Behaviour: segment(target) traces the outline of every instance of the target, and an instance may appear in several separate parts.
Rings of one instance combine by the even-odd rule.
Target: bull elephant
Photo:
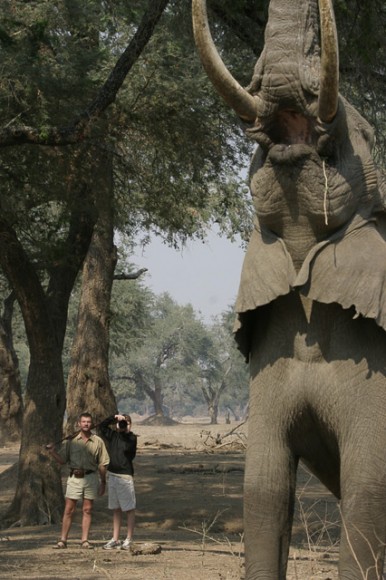
[[[258,143],[250,168],[250,186],[257,217],[244,260],[237,302],[236,340],[250,367],[250,405],[244,495],[246,579],[285,579],[293,515],[296,473],[299,460],[303,462],[340,501],[342,519],[339,565],[339,578],[372,580],[382,578],[386,529],[386,310],[385,178],[372,159],[373,130],[364,118],[340,95],[337,31],[331,0],[271,0],[264,47],[247,90],[239,85],[221,60],[210,36],[204,0],[193,0],[193,24],[196,43],[204,68],[217,91],[245,124],[247,134]]]

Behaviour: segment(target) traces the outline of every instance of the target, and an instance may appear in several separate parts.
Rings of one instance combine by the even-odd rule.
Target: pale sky
[[[206,322],[210,322],[212,318],[225,310],[234,303],[237,293],[244,252],[237,243],[232,243],[228,240],[211,233],[205,243],[201,242],[188,242],[183,250],[177,251],[166,246],[157,239],[143,250],[138,247],[137,252],[131,260],[138,268],[147,267],[148,271],[142,278],[145,285],[151,288],[154,293],[159,294],[166,291],[181,305],[191,303],[195,310],[200,313]]]

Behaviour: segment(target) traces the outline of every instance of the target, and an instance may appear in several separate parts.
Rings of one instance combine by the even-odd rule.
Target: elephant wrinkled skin
[[[372,160],[373,132],[366,120],[338,93],[339,75],[337,36],[331,0],[271,0],[264,47],[248,89],[243,89],[229,73],[215,49],[208,28],[205,1],[193,0],[193,20],[196,43],[206,72],[217,90],[247,126],[247,133],[259,143],[250,168],[250,185],[256,212],[255,226],[245,257],[237,302],[236,339],[250,366],[250,408],[244,496],[246,579],[285,579],[292,522],[297,464],[301,459],[340,501],[342,520],[339,569],[340,579],[381,579],[386,539],[386,332],[386,306],[385,179]]]

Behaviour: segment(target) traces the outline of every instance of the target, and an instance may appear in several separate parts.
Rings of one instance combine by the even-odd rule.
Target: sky
[[[233,305],[236,298],[244,253],[239,244],[231,242],[212,232],[204,243],[200,241],[190,242],[181,250],[174,250],[164,245],[160,240],[156,239],[144,249],[138,248],[136,253],[130,260],[139,268],[149,268],[142,278],[144,284],[149,287],[157,294],[168,292],[176,302],[182,305],[190,303],[198,313],[200,313],[205,322],[210,323],[214,317]]]

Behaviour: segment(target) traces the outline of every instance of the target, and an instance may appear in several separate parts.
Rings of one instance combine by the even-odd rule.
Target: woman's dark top
[[[110,428],[110,425],[117,422],[114,416],[112,416],[104,420],[99,427],[100,432],[106,444],[110,458],[110,462],[107,468],[110,473],[134,475],[134,470],[132,462],[136,455],[137,441],[137,436],[131,432],[127,433],[120,432]]]

